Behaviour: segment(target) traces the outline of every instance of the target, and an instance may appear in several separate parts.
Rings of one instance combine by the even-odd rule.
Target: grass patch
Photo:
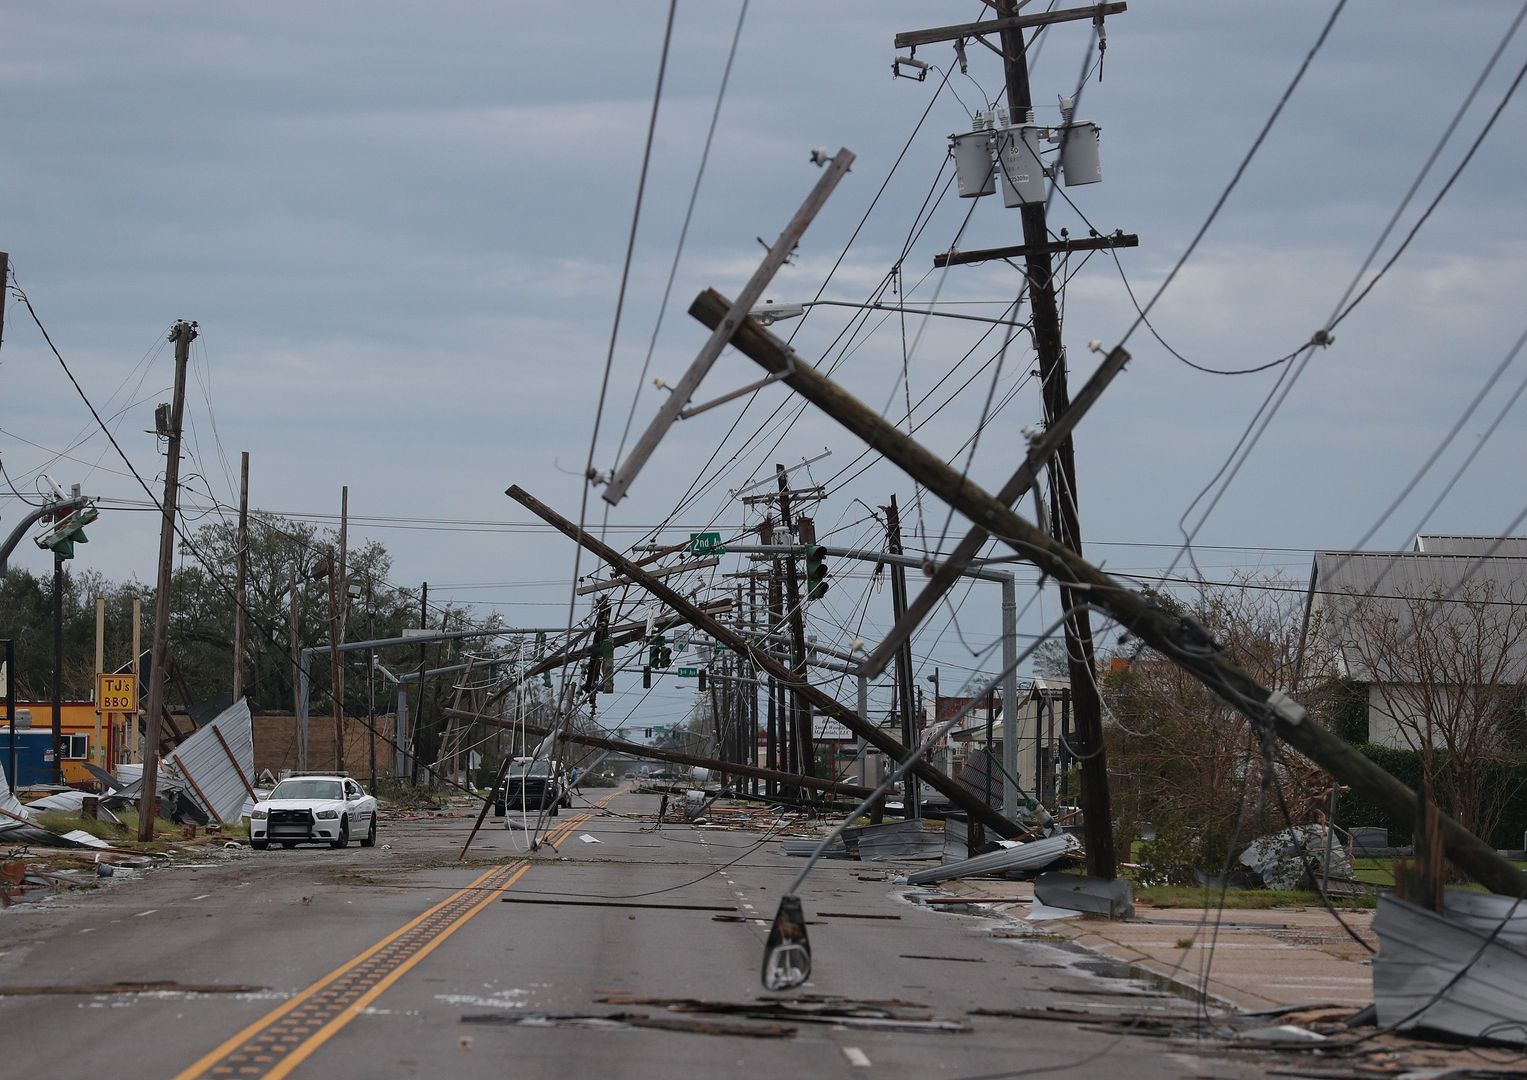
[[[129,837],[129,829],[124,826],[118,826],[106,820],[93,820],[64,811],[44,811],[36,814],[37,823],[42,827],[61,834],[81,829],[93,836],[111,843],[115,843]],[[136,814],[132,825],[136,827]]]
[[[1319,894],[1311,891],[1249,889],[1233,889],[1225,891],[1223,905],[1226,909],[1253,910],[1283,908],[1317,908],[1323,906]],[[1138,886],[1134,897],[1137,902],[1161,908],[1212,908],[1220,906],[1220,890],[1181,886]],[[1371,909],[1377,904],[1374,896],[1332,897],[1332,906],[1342,909]]]

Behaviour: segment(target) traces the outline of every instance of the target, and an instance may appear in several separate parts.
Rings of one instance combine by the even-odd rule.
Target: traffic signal
[[[701,693],[707,690],[707,671],[704,667],[697,669],[697,688]]]
[[[49,532],[35,539],[37,546],[44,549],[51,549],[57,557],[63,560],[73,559],[74,554],[75,543],[87,543],[88,539],[83,532],[83,528],[98,518],[99,514],[95,507],[86,505],[77,509],[57,521]]]
[[[673,658],[673,651],[662,634],[652,638],[649,653],[649,666],[661,670],[666,670],[672,666]]]
[[[817,600],[823,597],[828,588],[827,581],[828,572],[825,561],[826,551],[822,545],[808,544],[806,548],[806,595],[808,600]]]
[[[599,659],[601,675],[601,692],[608,694],[615,694],[615,683],[614,678],[615,666],[614,662],[615,646],[611,639],[605,638],[599,645]]]
[[[652,685],[652,667],[649,665],[643,667],[643,689],[651,689]]]

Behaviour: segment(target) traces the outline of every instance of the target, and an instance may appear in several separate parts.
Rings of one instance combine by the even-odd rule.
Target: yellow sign
[[[106,713],[136,712],[138,708],[138,696],[137,677],[131,674],[123,675],[102,674],[98,677],[97,700],[99,712]]]

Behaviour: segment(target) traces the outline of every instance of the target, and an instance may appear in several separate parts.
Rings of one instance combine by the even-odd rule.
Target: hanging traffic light
[[[701,692],[705,692],[707,688],[707,671],[704,667],[697,669],[697,689]]]
[[[828,573],[825,561],[826,551],[822,545],[808,544],[806,548],[806,594],[808,600],[817,600],[822,598],[828,589],[827,579]]]
[[[643,689],[652,689],[652,667],[648,665],[643,667]]]
[[[52,550],[59,559],[68,560],[74,558],[74,547],[76,543],[87,543],[88,539],[83,532],[83,528],[98,518],[100,512],[93,506],[86,505],[77,509],[57,521],[49,532],[36,538],[35,542],[39,548]]]
[[[615,694],[615,683],[614,678],[615,666],[614,661],[615,645],[611,639],[606,638],[599,643],[599,660],[601,675],[601,692],[608,694]]]

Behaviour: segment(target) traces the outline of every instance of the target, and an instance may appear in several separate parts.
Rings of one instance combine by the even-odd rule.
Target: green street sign
[[[679,667],[677,670],[678,677],[696,677],[698,673],[698,668],[694,667]]]
[[[718,532],[690,533],[690,550],[692,554],[697,555],[725,554],[725,550],[721,545],[721,534]]]

